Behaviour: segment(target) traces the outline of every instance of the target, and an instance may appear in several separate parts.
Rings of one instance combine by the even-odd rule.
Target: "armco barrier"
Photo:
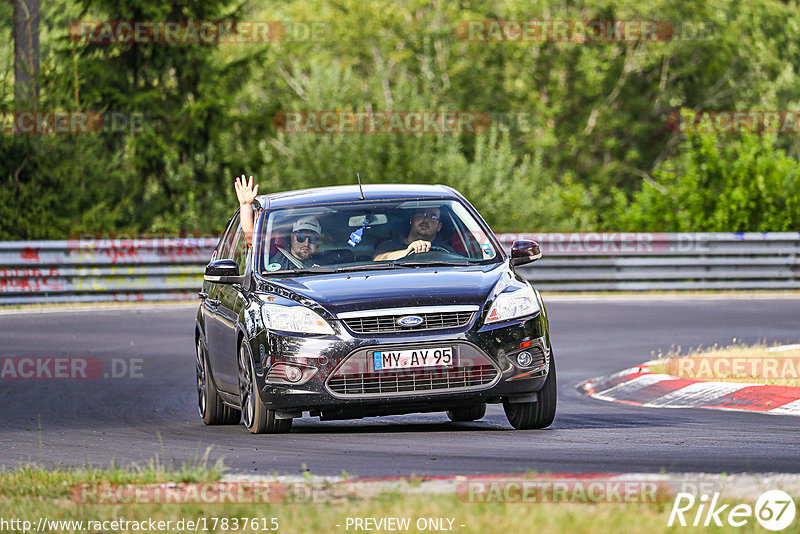
[[[543,255],[540,261],[519,270],[540,289],[550,291],[644,291],[648,290],[761,289],[800,289],[800,232],[779,233],[597,233],[503,234],[498,236],[507,249],[518,239],[533,239],[540,243]]]
[[[195,299],[202,282],[202,273],[217,242],[215,237],[195,238],[125,239],[88,239],[61,241],[0,242],[0,304],[52,302],[133,301]]]
[[[595,233],[499,234],[498,238],[508,250],[516,239],[533,239],[540,243],[543,255],[541,260],[519,270],[543,291],[619,291],[717,289],[800,289],[800,232],[782,233]],[[216,238],[194,238],[118,240],[0,242],[0,304],[97,301],[138,301],[174,299],[195,299],[201,285],[202,271],[216,243]]]

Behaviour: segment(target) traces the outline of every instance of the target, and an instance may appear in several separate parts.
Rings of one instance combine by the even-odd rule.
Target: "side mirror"
[[[515,266],[524,265],[540,259],[542,255],[540,247],[536,241],[524,240],[518,240],[513,243],[511,250],[511,264]]]
[[[204,281],[227,284],[239,283],[243,283],[244,277],[240,275],[238,263],[231,259],[214,260],[206,266],[204,276]]]

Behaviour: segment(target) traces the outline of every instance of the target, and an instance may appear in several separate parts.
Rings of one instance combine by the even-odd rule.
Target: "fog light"
[[[286,379],[291,382],[297,382],[301,379],[303,374],[301,370],[297,367],[291,366],[287,366],[285,371]]]
[[[528,351],[523,351],[518,354],[516,358],[517,362],[520,367],[526,367],[530,366],[533,360],[532,356]]]

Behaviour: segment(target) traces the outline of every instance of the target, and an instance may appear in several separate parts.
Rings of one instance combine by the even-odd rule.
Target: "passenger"
[[[290,251],[278,246],[279,253],[273,262],[279,264],[282,270],[300,268],[319,267],[313,260],[319,249],[319,244],[322,234],[321,225],[315,217],[307,216],[299,219],[294,223],[290,237]],[[252,240],[254,228],[254,212],[252,204],[257,195],[258,185],[253,186],[253,177],[249,176],[249,183],[244,174],[235,180],[235,188],[240,205],[240,222],[242,230],[245,234],[248,247],[252,246]]]
[[[410,219],[411,227],[408,235],[404,238],[396,237],[378,244],[375,249],[376,255],[373,261],[394,260],[402,258],[413,252],[420,253],[429,251],[433,245],[442,248],[448,248],[444,242],[436,242],[437,236],[442,227],[441,218],[441,211],[439,207],[419,208]]]

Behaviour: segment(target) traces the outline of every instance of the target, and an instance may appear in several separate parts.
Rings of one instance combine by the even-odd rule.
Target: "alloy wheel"
[[[205,417],[206,411],[206,389],[207,385],[204,355],[202,346],[202,342],[199,338],[197,341],[196,360],[196,383],[198,398],[198,409],[201,417]]]
[[[239,353],[239,388],[242,414],[245,426],[251,427],[255,416],[254,411],[255,407],[252,392],[252,385],[253,381],[252,368],[249,361],[249,357],[244,346],[241,346]]]

